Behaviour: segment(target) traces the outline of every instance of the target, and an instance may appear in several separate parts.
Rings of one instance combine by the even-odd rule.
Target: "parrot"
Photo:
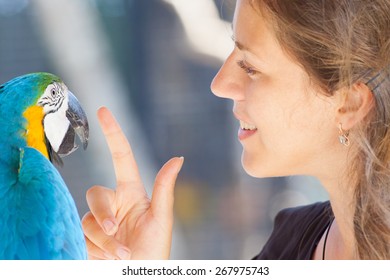
[[[0,85],[0,259],[7,260],[80,260],[87,259],[86,243],[76,205],[64,181],[55,165],[63,166],[62,158],[78,149],[76,134],[85,150],[88,144],[89,130],[88,121],[84,111],[77,99],[58,76],[44,72],[36,72],[16,77]]]

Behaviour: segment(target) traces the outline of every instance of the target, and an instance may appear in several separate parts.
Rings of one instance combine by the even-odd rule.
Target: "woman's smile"
[[[247,138],[253,135],[257,132],[257,128],[254,125],[250,124],[247,123],[241,120],[240,121],[240,127],[238,133],[238,137],[240,141],[242,141]]]

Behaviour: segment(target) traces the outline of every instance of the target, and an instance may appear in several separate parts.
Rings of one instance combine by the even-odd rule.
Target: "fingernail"
[[[178,166],[178,171],[177,172],[179,173],[183,165],[184,161],[184,157],[182,156],[178,158],[181,160],[181,163],[179,167]]]
[[[126,260],[130,259],[130,253],[127,249],[123,248],[119,248],[117,251],[117,253],[118,257],[122,260]]]
[[[106,219],[105,221],[104,219],[103,225],[104,229],[106,233],[106,234],[110,235],[114,233],[115,231],[115,229],[116,225],[110,220]]]

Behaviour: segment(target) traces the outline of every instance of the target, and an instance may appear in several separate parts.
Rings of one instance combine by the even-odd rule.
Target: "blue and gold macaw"
[[[86,116],[77,99],[57,76],[49,73],[32,73],[12,79],[0,86],[0,259],[87,259],[85,241],[80,220],[74,201],[58,171],[51,162],[62,164],[61,157],[69,154],[77,148],[75,136],[77,133],[85,149],[87,147],[89,130]]]

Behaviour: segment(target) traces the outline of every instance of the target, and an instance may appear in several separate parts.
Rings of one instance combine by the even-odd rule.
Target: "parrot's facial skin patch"
[[[48,85],[44,92],[36,104],[42,107],[43,107],[45,114],[48,114],[53,113],[57,111],[62,108],[63,108],[64,104],[67,108],[67,88],[63,83],[59,83],[55,82],[53,83]]]
[[[45,114],[43,121],[44,132],[54,152],[58,152],[61,144],[68,130],[70,124],[66,116],[66,112],[68,108],[68,102],[67,87],[62,83],[55,82],[48,85],[44,92],[38,101],[37,104],[42,107]]]

